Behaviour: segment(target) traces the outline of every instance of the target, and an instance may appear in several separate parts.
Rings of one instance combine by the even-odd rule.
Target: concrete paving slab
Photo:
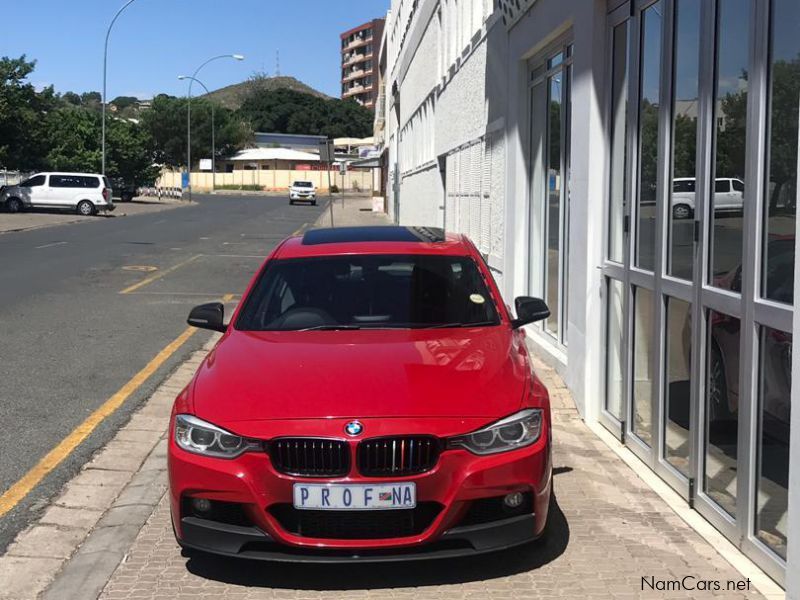
[[[91,509],[86,507],[76,508],[64,507],[56,505],[52,505],[43,514],[39,522],[45,524],[50,524],[62,527],[71,527],[82,530],[89,531],[99,520],[103,514],[103,510]]]
[[[72,508],[86,508],[98,510],[106,510],[113,500],[119,494],[122,489],[122,485],[117,486],[107,485],[103,486],[95,485],[80,485],[68,483],[64,492],[56,499],[55,503],[60,506]]]
[[[63,528],[50,525],[38,524],[21,533],[7,551],[8,556],[51,558],[67,559],[71,556],[78,544],[84,539],[86,531],[74,528]]]
[[[51,573],[62,564],[62,560],[53,558],[35,558],[3,556],[0,560],[0,600],[34,600],[45,588],[51,577]]]
[[[73,485],[90,485],[115,486],[120,489],[130,480],[132,476],[130,472],[103,469],[90,466],[79,473],[71,482]]]

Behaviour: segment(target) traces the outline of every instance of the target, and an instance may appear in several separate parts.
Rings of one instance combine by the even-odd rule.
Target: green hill
[[[281,89],[287,89],[325,99],[331,99],[327,95],[290,76],[284,76],[270,77],[257,75],[246,81],[215,90],[204,96],[217,101],[224,106],[231,109],[238,109],[247,93],[254,89],[260,89],[266,91],[273,91]]]

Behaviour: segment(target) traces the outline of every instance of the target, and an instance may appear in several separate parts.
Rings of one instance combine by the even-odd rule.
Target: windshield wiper
[[[300,329],[293,331],[302,331],[325,330],[358,330],[362,328],[357,325],[341,325],[321,325]]]
[[[453,328],[463,328],[472,327],[487,326],[498,325],[499,323],[495,321],[480,321],[482,322],[466,323],[447,323],[429,326],[421,327],[421,329],[430,329]]]

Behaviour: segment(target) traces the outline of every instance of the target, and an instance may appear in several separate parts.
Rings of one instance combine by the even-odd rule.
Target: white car
[[[294,181],[289,189],[290,200],[290,204],[294,204],[297,201],[307,201],[316,206],[316,188],[312,182],[308,181]]]
[[[89,216],[101,211],[113,211],[115,207],[112,198],[112,190],[107,178],[99,174],[83,173],[38,173],[17,185],[6,187],[0,196],[0,204],[4,204],[7,211],[13,213],[19,212],[28,208],[42,208],[75,210],[80,215]]]
[[[744,202],[744,184],[739,178],[715,178],[714,211],[742,211]],[[671,202],[673,219],[687,219],[693,217],[695,210],[695,192],[696,182],[695,178],[674,178]]]

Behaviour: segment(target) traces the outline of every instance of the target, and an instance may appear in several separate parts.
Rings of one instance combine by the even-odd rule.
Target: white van
[[[99,174],[83,173],[37,173],[19,184],[5,188],[0,196],[0,203],[4,203],[8,212],[15,213],[30,208],[70,209],[84,216],[94,215],[99,211],[113,211],[115,207],[112,198],[112,191],[107,178]]]
[[[714,212],[733,211],[742,211],[744,202],[744,183],[738,178],[716,178],[715,182],[714,205]],[[673,183],[673,191],[671,199],[673,219],[687,219],[693,217],[695,210],[695,188],[696,182],[695,178],[674,178]]]

